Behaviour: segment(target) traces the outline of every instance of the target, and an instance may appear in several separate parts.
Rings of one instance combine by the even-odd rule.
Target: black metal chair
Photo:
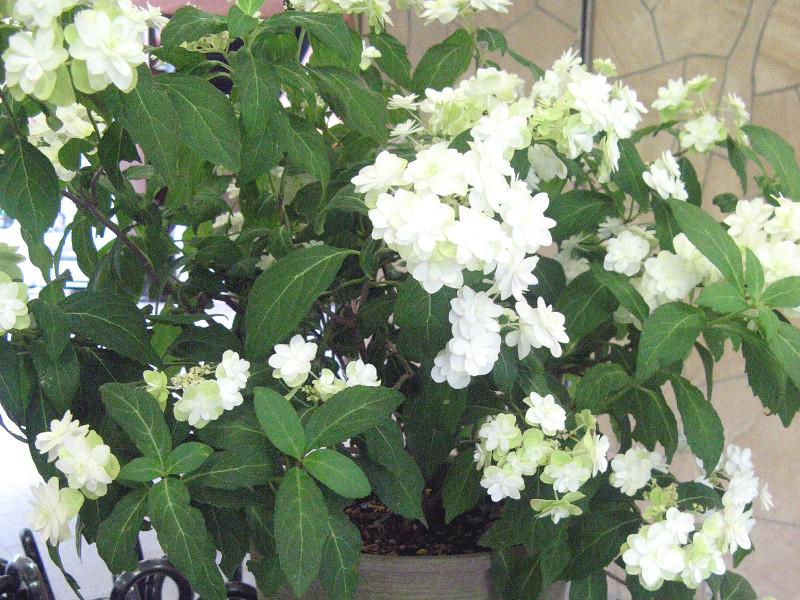
[[[50,600],[49,592],[46,586],[41,572],[35,562],[26,556],[19,555],[8,561],[0,559],[0,600]]]

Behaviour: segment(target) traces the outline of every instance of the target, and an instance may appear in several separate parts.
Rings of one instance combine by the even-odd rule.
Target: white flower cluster
[[[52,129],[44,113],[40,113],[28,120],[28,141],[39,149],[52,163],[60,180],[66,182],[72,181],[76,173],[62,165],[59,159],[59,152],[70,139],[88,139],[95,131],[95,124],[100,135],[105,129],[105,124],[100,116],[92,113],[91,118],[88,111],[84,106],[76,103],[66,106],[56,106],[54,116],[62,124],[55,129]]]
[[[4,336],[9,331],[26,329],[30,327],[31,321],[27,306],[28,296],[28,288],[26,284],[11,280],[11,276],[0,270],[0,336]]]
[[[137,81],[136,68],[146,61],[143,42],[148,26],[163,27],[165,22],[157,8],[140,9],[127,0],[119,2],[99,1],[74,13],[68,12],[79,2],[75,0],[14,0],[8,4],[12,22],[19,30],[9,37],[9,46],[2,56],[10,92],[17,99],[27,96],[65,106],[74,102],[73,85],[81,91],[89,94],[105,89],[110,83],[126,92],[132,90]],[[72,17],[72,22],[63,27],[62,19],[66,13]]]
[[[376,30],[382,30],[386,24],[393,25],[389,14],[391,7],[388,0],[290,0],[291,5],[296,9],[308,12],[314,12],[340,14],[351,14],[356,15],[365,14],[371,27]]]
[[[649,590],[656,590],[666,581],[680,581],[691,589],[696,588],[712,574],[722,575],[725,571],[724,554],[751,548],[750,533],[755,524],[750,505],[760,494],[763,508],[767,510],[773,505],[767,489],[754,474],[750,450],[731,445],[721,460],[721,467],[702,480],[705,484],[723,491],[723,483],[727,480],[727,487],[721,495],[722,509],[694,510],[679,509],[677,488],[675,484],[662,488],[649,481],[654,456],[641,448],[634,448],[612,460],[611,483],[627,494],[633,495],[650,483],[652,489],[644,495],[650,504],[643,514],[650,522],[634,534],[629,535],[621,551],[627,574],[638,576],[642,586]]]
[[[212,372],[210,367],[206,365],[197,366],[172,378],[170,387],[165,373],[154,371],[150,371],[143,374],[149,392],[156,398],[163,410],[172,390],[182,390],[181,397],[174,403],[173,412],[176,420],[186,422],[193,427],[200,428],[217,419],[227,410],[231,410],[243,402],[241,391],[246,387],[250,372],[250,363],[240,357],[236,351],[226,350],[223,354],[222,359],[213,372],[214,378],[207,378]]]
[[[560,519],[583,512],[574,503],[585,496],[578,489],[592,477],[608,469],[607,453],[610,445],[608,438],[597,433],[595,429],[595,419],[587,410],[577,416],[578,425],[575,430],[566,433],[566,412],[551,395],[542,396],[534,392],[523,400],[528,407],[524,417],[527,427],[523,433],[514,414],[504,413],[491,417],[480,427],[474,455],[476,468],[483,471],[481,483],[493,501],[498,502],[506,498],[519,499],[525,486],[524,476],[538,475],[542,482],[552,485],[556,500],[534,499],[530,503],[540,518],[549,517],[557,524]]]
[[[331,369],[324,368],[310,386],[304,386],[311,372],[312,362],[316,356],[318,348],[317,344],[305,341],[304,337],[298,334],[291,338],[289,344],[279,344],[274,347],[274,353],[269,359],[268,364],[273,367],[273,377],[283,381],[294,393],[302,388],[309,398],[319,401],[325,401],[345,388],[357,386],[377,387],[381,384],[374,365],[364,363],[361,359],[349,362],[345,368],[345,378],[338,378]]]

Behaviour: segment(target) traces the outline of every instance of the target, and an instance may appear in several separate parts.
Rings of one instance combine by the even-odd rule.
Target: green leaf
[[[328,156],[328,148],[322,134],[310,123],[293,115],[289,115],[289,127],[280,131],[290,162],[298,171],[312,174],[320,183],[323,189],[327,187],[330,177],[331,168]]]
[[[720,587],[719,596],[720,600],[756,600],[758,596],[746,579],[738,574],[728,571],[724,576]]]
[[[530,60],[509,48],[508,53],[516,62],[530,70],[535,79],[539,79],[544,76],[544,70]]]
[[[664,448],[667,459],[669,462],[677,449],[678,441],[678,428],[676,418],[660,390],[653,390],[645,388],[634,388],[615,404],[615,407],[632,415],[636,421],[636,426],[633,432],[633,436],[650,450],[654,450],[657,442],[661,443]]]
[[[144,456],[133,459],[122,467],[118,476],[122,480],[140,483],[149,483],[156,479],[163,477],[165,470],[154,458],[148,456]]]
[[[266,484],[269,479],[276,471],[276,466],[271,456],[257,446],[244,446],[238,449],[215,452],[205,461],[201,467],[183,478],[184,483],[197,482],[203,486],[218,489],[233,490]]]
[[[328,538],[323,549],[323,557],[319,574],[320,581],[330,600],[352,600],[355,596],[359,578],[357,565],[360,560],[362,540],[359,529],[336,507],[329,504]]]
[[[138,565],[138,557],[135,550],[138,535],[147,508],[148,488],[139,488],[118,501],[110,515],[99,525],[97,533],[97,551],[106,563],[112,573],[134,572]]]
[[[794,416],[800,408],[800,390],[790,381],[786,371],[771,352],[766,343],[756,336],[742,339],[742,352],[745,359],[745,369],[750,387],[770,413],[778,414],[785,428],[791,424]]]
[[[678,484],[677,488],[678,494],[678,508],[684,511],[693,511],[698,510],[698,507],[705,510],[715,508],[722,508],[722,502],[719,495],[713,489],[702,483],[696,482],[686,482]]]
[[[24,424],[27,405],[27,395],[22,393],[20,377],[20,359],[17,349],[4,338],[0,336],[0,404],[15,424]]]
[[[606,413],[610,406],[610,402],[614,396],[632,385],[631,378],[622,366],[614,362],[595,365],[588,370],[577,384],[574,397],[576,410],[588,409],[595,415]]]
[[[508,48],[507,42],[501,31],[495,28],[479,28],[476,32],[476,38],[478,42],[486,44],[487,48],[490,52],[497,51],[504,55]]]
[[[590,333],[603,323],[611,319],[615,307],[613,299],[607,288],[599,283],[589,271],[575,278],[566,288],[564,292],[553,308],[565,316],[565,329],[571,344],[578,342],[582,337]]]
[[[250,293],[245,315],[246,337],[246,354],[251,361],[267,358],[272,352],[275,345],[296,328],[318,297],[323,294],[335,277],[345,258],[351,251],[323,246],[315,246],[295,251],[280,259],[256,280]]]
[[[388,135],[387,123],[388,117],[385,98],[368,88],[357,75],[339,67],[329,65],[328,67],[310,68],[309,71],[316,84],[320,94],[331,106],[336,115],[341,118],[345,126],[369,137],[381,144],[386,142]]]
[[[59,308],[65,313],[71,331],[89,339],[93,343],[107,348],[125,357],[143,364],[159,365],[161,361],[157,353],[150,343],[144,316],[129,298],[114,292],[85,290],[76,292],[67,297],[59,303]]]
[[[192,6],[183,6],[174,13],[162,31],[160,37],[161,45],[167,48],[174,48],[185,42],[195,41],[207,35],[219,33],[227,28],[227,20],[220,16],[208,14]]]
[[[363,199],[363,195],[355,193],[353,184],[349,184],[337,192],[328,203],[316,216],[314,220],[314,229],[317,234],[322,234],[324,230],[324,226],[328,215],[331,211],[354,212],[359,214],[368,215],[369,210]]]
[[[388,418],[374,428],[365,431],[364,435],[367,446],[368,454],[370,459],[380,464],[390,471],[395,471],[402,466],[404,458],[400,455],[405,453],[405,444],[403,434],[395,420]]]
[[[44,343],[36,341],[30,344],[30,351],[41,388],[44,393],[56,409],[62,414],[71,407],[80,385],[80,368],[76,352],[73,347],[68,346],[63,353],[54,359],[51,358]]]
[[[758,258],[750,248],[746,248],[745,261],[745,272],[747,288],[747,292],[750,297],[757,301],[760,297],[765,285],[763,266]]]
[[[784,195],[795,200],[800,199],[800,168],[797,163],[792,146],[777,134],[763,127],[752,125],[742,127],[750,141],[754,151],[764,157],[770,164],[779,180],[779,188]]]
[[[115,119],[103,133],[98,146],[98,155],[105,171],[114,186],[119,189],[124,188],[124,180],[119,167],[121,161],[135,162],[139,160],[139,156],[128,132],[123,127],[121,121]]]
[[[472,454],[468,448],[459,452],[447,472],[442,489],[442,499],[445,510],[445,523],[449,523],[455,517],[475,507],[480,499],[484,494],[484,490],[480,485],[481,473],[476,469]]]
[[[250,33],[258,25],[258,19],[251,16],[254,11],[243,11],[238,5],[233,7],[229,10],[228,17],[228,29],[232,37],[243,37]],[[249,6],[256,3],[244,2]]]
[[[587,577],[570,582],[570,591],[569,600],[607,600],[608,596],[608,588],[605,570],[601,570],[595,572]]]
[[[299,597],[305,593],[319,572],[325,543],[329,532],[329,514],[321,492],[309,475],[297,467],[292,467],[285,475],[276,494],[275,505],[275,542],[282,569],[295,595]]]
[[[197,442],[186,442],[175,448],[167,457],[165,467],[168,474],[175,475],[190,473],[201,466],[213,452],[213,448],[205,444]]]
[[[171,437],[162,412],[155,398],[142,388],[135,388],[125,384],[117,383],[107,383],[101,387],[101,397],[109,415],[125,432],[143,454],[155,458],[161,466],[165,465],[168,456],[172,449]]]
[[[224,600],[226,596],[224,581],[216,563],[216,550],[205,527],[203,516],[198,509],[191,506],[189,492],[181,481],[172,477],[167,477],[153,486],[149,494],[149,512],[150,520],[157,533],[158,542],[165,551],[169,560],[188,579],[195,591],[207,600]]]
[[[363,498],[372,491],[366,476],[353,460],[338,452],[328,449],[320,449],[314,451],[303,459],[303,464],[305,468],[313,477],[339,495],[348,498]]]
[[[774,308],[795,308],[800,306],[800,277],[796,276],[791,276],[776,281],[769,285],[759,298],[759,303]]]
[[[432,295],[426,292],[418,282],[410,278],[400,285],[394,313],[394,324],[401,330],[398,344],[410,358],[421,361],[435,355],[444,348],[451,336],[451,326],[448,319],[451,301],[456,295],[456,290],[444,287]]]
[[[150,161],[155,169],[169,182],[178,181],[181,140],[181,125],[177,118],[173,104],[165,91],[157,85],[148,70],[140,69],[137,86],[129,93],[121,95],[123,108],[122,123],[131,135],[132,140],[142,148],[146,159]]]
[[[779,327],[775,334],[768,342],[769,349],[786,372],[796,387],[800,388],[800,330],[785,322],[780,322]]]
[[[556,225],[551,231],[554,241],[559,242],[575,234],[596,229],[598,223],[614,212],[613,199],[606,195],[597,192],[582,190],[571,190],[553,199],[544,213],[556,221]]]
[[[708,400],[711,402],[713,385],[713,376],[714,358],[708,349],[697,341],[694,345],[695,349],[700,357],[704,368],[704,373],[706,381],[707,395]]]
[[[272,443],[282,452],[300,460],[306,452],[304,431],[298,414],[286,398],[272,389],[259,387],[255,391],[254,405],[258,421]]]
[[[640,382],[646,381],[661,368],[677,361],[683,361],[688,357],[706,321],[705,315],[700,309],[681,302],[671,302],[657,307],[643,324],[637,357],[636,380]]]
[[[707,401],[700,390],[695,387],[688,381],[679,375],[675,375],[670,378],[676,398],[679,412],[680,412],[687,441],[695,456],[702,460],[708,474],[714,469],[718,463],[724,448],[724,429],[721,421],[711,402]]]
[[[411,88],[415,92],[423,96],[427,88],[439,90],[452,85],[465,73],[471,63],[474,49],[471,36],[465,30],[458,30],[442,42],[430,47],[425,53],[418,64],[413,74]]]
[[[726,314],[737,313],[747,310],[750,306],[741,290],[734,285],[723,280],[714,283],[707,287],[703,288],[696,301],[697,305],[707,307],[718,312]]]
[[[630,282],[630,279],[619,273],[607,271],[599,263],[590,263],[592,273],[599,283],[608,289],[620,304],[629,311],[641,324],[645,321],[649,315],[649,307],[641,295]]]
[[[723,213],[729,213],[734,212],[739,200],[738,196],[732,193],[723,193],[714,197],[711,203],[720,208]]]
[[[496,388],[507,396],[512,396],[518,376],[518,355],[516,349],[505,346],[501,347],[499,356],[492,369],[491,376]]]
[[[254,446],[266,449],[268,447],[267,438],[257,419],[253,406],[248,404],[243,404],[234,411],[227,411],[218,419],[211,422],[197,432],[200,439],[204,442],[218,449],[234,450],[244,446]]]
[[[331,446],[344,441],[384,422],[403,401],[403,396],[398,391],[382,387],[354,386],[341,391],[313,410],[305,426],[306,448],[310,449]]]
[[[588,577],[597,571],[604,568],[619,554],[619,550],[629,534],[635,533],[639,528],[641,523],[640,518],[624,506],[612,509],[595,511],[574,519],[570,527],[570,538],[575,540],[574,550],[575,554],[567,568],[565,575],[570,579],[580,579]]]
[[[425,482],[419,467],[407,452],[399,454],[399,461],[392,472],[386,471],[367,461],[360,462],[376,495],[387,507],[391,512],[413,520],[417,519],[428,527],[422,509],[422,498]]]
[[[13,219],[19,221],[21,227],[37,237],[41,237],[53,223],[59,212],[61,200],[60,184],[52,164],[41,152],[25,140],[16,138],[4,147],[5,153],[0,161],[0,209]]]
[[[688,195],[687,202],[699,208],[702,204],[702,187],[698,179],[698,177],[693,165],[686,157],[681,157],[678,161],[681,176],[680,177],[684,184]]]
[[[69,341],[70,333],[66,318],[63,312],[58,306],[47,303],[39,299],[32,299],[28,304],[29,309],[35,318],[36,324],[41,333],[44,344],[51,359],[56,360],[66,347]]]
[[[380,32],[372,32],[369,36],[370,44],[381,52],[381,56],[375,60],[379,68],[391,79],[403,88],[410,89],[411,85],[411,64],[408,58],[405,45],[389,34],[384,31]]]
[[[736,173],[739,179],[742,188],[742,192],[746,194],[747,188],[747,174],[746,170],[747,162],[747,157],[745,153],[735,140],[729,136],[726,141],[729,162]]]
[[[173,105],[176,117],[182,128],[183,140],[194,153],[215,165],[220,165],[236,173],[240,169],[241,142],[238,124],[233,106],[227,97],[206,80],[198,77],[173,73],[166,77],[159,77],[155,80],[158,87],[166,92]]]
[[[741,252],[735,242],[719,223],[703,210],[690,204],[674,199],[668,199],[668,203],[678,224],[683,232],[696,248],[720,270],[727,281],[743,288],[744,284],[743,269]]]
[[[643,210],[649,210],[650,189],[645,185],[642,175],[646,168],[632,140],[619,140],[618,146],[620,153],[617,170],[611,177],[612,181],[635,200]]]
[[[298,28],[305,30],[340,57],[348,67],[354,68],[358,66],[362,49],[358,36],[344,22],[340,15],[293,11],[286,11],[272,16],[266,21],[264,31],[270,33],[276,31],[289,31],[293,33]]]
[[[656,234],[661,249],[674,252],[674,246],[673,239],[680,233],[680,229],[676,220],[665,201],[660,198],[654,198],[651,205],[655,222]]]

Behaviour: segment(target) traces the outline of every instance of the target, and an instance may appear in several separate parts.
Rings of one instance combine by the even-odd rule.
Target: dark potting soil
[[[478,545],[478,540],[500,514],[499,505],[492,502],[488,497],[474,509],[460,515],[447,524],[444,523],[444,510],[439,496],[426,489],[423,498],[423,508],[429,528],[416,520],[410,520],[394,514],[373,495],[355,502],[345,510],[352,522],[359,528],[362,538],[362,551],[369,554],[411,556],[431,556],[474,553],[488,550]]]

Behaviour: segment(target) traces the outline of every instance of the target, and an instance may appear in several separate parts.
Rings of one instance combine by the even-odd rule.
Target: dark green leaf
[[[668,205],[660,198],[654,198],[651,205],[655,221],[656,235],[661,249],[674,252],[673,238],[681,232],[679,226]]]
[[[424,479],[418,466],[408,453],[404,452],[399,455],[400,460],[395,466],[395,470],[389,472],[368,461],[359,461],[367,476],[373,489],[378,498],[388,507],[391,512],[410,519],[416,519],[427,526],[424,514],[422,510],[422,496],[425,485]]]
[[[713,385],[713,376],[714,358],[708,349],[697,341],[694,346],[700,357],[703,365],[706,382],[708,400],[711,402]]]
[[[312,174],[325,189],[330,179],[331,166],[328,156],[328,148],[322,134],[310,123],[290,114],[289,126],[286,130],[282,130],[283,140],[291,163],[298,171]]]
[[[700,207],[702,204],[702,187],[698,179],[697,174],[690,160],[685,157],[681,157],[678,161],[681,175],[681,179],[685,185],[688,196],[686,201],[693,205]]]
[[[239,6],[234,6],[229,10],[228,17],[228,28],[232,37],[243,37],[252,31],[258,25],[258,20],[251,15],[256,10],[244,12]],[[248,2],[246,4],[252,4]]]
[[[800,306],[800,277],[796,276],[791,276],[776,281],[769,285],[759,298],[759,303],[775,308],[795,308]]]
[[[139,488],[126,496],[116,503],[112,512],[99,526],[97,534],[97,551],[106,563],[112,573],[134,572],[138,565],[138,557],[135,551],[138,535],[147,507],[148,488]]]
[[[570,582],[570,591],[569,600],[607,600],[608,596],[608,588],[605,570],[600,570],[583,579],[574,580]]]
[[[66,347],[69,341],[70,333],[66,318],[62,310],[55,305],[47,303],[39,299],[33,299],[28,303],[29,308],[35,319],[37,326],[40,331],[48,353],[51,359],[56,360]]]
[[[213,449],[208,445],[197,442],[186,442],[175,448],[168,456],[166,462],[165,467],[168,474],[176,475],[189,473],[200,467],[212,453]]]
[[[485,492],[480,485],[481,473],[476,468],[470,448],[466,447],[459,452],[446,474],[442,490],[442,499],[445,510],[445,523],[449,523],[455,517],[475,507]]]
[[[456,295],[456,291],[449,288],[443,288],[432,295],[426,292],[418,282],[410,278],[399,286],[399,292],[395,306],[394,323],[400,330],[399,346],[405,351],[410,358],[421,360],[434,356],[444,348],[451,335],[451,328],[448,318],[450,302]]]
[[[613,199],[601,193],[583,190],[571,190],[553,199],[545,212],[546,215],[556,221],[556,225],[551,231],[554,241],[559,242],[573,235],[586,231],[596,230],[598,223],[614,212]]]
[[[599,283],[589,271],[575,278],[566,288],[564,292],[553,308],[565,316],[565,321],[564,325],[571,344],[575,343],[584,336],[590,333],[603,323],[611,319],[615,306],[613,299],[607,288]]]
[[[620,547],[626,540],[628,535],[637,532],[641,523],[640,518],[626,508],[620,507],[615,509],[597,510],[576,519],[570,527],[570,536],[575,553],[565,573],[571,579],[579,579],[591,576],[595,572],[606,567],[619,553]]]
[[[746,248],[745,259],[745,273],[747,288],[747,292],[750,297],[757,300],[759,299],[764,288],[765,281],[763,267],[759,259],[750,248]]]
[[[596,263],[590,263],[592,273],[599,283],[605,287],[613,294],[617,301],[633,315],[641,324],[645,321],[649,315],[649,307],[641,295],[630,282],[630,279],[619,273],[607,271],[600,265]]]
[[[330,600],[352,600],[355,596],[359,578],[357,566],[360,559],[362,542],[359,530],[338,508],[329,504],[329,510],[330,518],[328,524],[329,535],[323,550],[323,558],[319,574],[320,581]]]
[[[199,510],[191,506],[189,492],[180,480],[168,477],[154,485],[149,494],[149,516],[154,529],[156,530],[159,543],[166,553],[168,558],[187,578],[196,592],[207,600],[224,600],[226,594],[224,581],[216,563],[216,551]]]
[[[724,281],[718,281],[703,289],[695,302],[700,306],[704,306],[725,314],[738,313],[748,309],[749,305],[742,291],[734,285]]]
[[[644,182],[642,175],[646,168],[632,140],[619,140],[618,146],[620,153],[617,171],[612,174],[612,182],[616,184],[636,201],[643,210],[648,210],[650,191]]]
[[[265,358],[271,354],[275,345],[296,328],[297,324],[303,319],[315,300],[324,292],[333,280],[349,251],[325,246],[315,246],[298,250],[280,259],[257,279],[251,290],[246,311],[246,352],[249,359],[254,360]]]
[[[312,76],[322,97],[330,104],[337,116],[341,118],[346,127],[368,136],[379,143],[385,143],[388,136],[386,101],[381,95],[371,90],[354,74],[344,69],[334,66],[308,69]]]
[[[164,475],[164,469],[155,458],[144,456],[133,459],[122,467],[118,476],[121,480],[140,483],[148,483]]]
[[[702,460],[708,474],[714,469],[718,463],[724,447],[724,431],[722,423],[717,413],[710,402],[704,398],[702,392],[685,379],[675,374],[670,380],[676,397],[679,412],[680,412],[687,441],[695,456]]]
[[[119,167],[121,161],[135,162],[139,160],[139,156],[129,134],[123,127],[121,121],[115,120],[108,126],[100,140],[98,147],[98,155],[105,171],[114,186],[119,189],[124,188],[124,180]]]
[[[778,329],[773,337],[768,342],[769,349],[786,372],[796,387],[800,388],[800,330],[785,322],[780,322]]]
[[[713,198],[712,203],[719,208],[724,213],[729,213],[734,212],[739,199],[735,194],[729,193],[725,193],[717,195]]]
[[[382,387],[353,386],[337,393],[312,412],[305,426],[306,448],[311,449],[335,445],[382,423],[403,402],[403,396],[398,391]]]
[[[517,366],[518,360],[518,355],[516,349],[505,346],[501,347],[500,354],[492,369],[491,376],[496,388],[507,396],[511,396],[518,377],[518,370]]]
[[[743,288],[744,284],[743,269],[741,252],[732,238],[710,215],[703,210],[690,204],[670,198],[667,202],[672,210],[673,214],[681,229],[694,246],[720,270],[727,281]]]
[[[493,28],[481,28],[476,31],[476,38],[478,42],[485,43],[489,51],[499,51],[503,56],[508,48],[507,41],[500,30]]]
[[[402,466],[404,459],[401,455],[405,453],[404,437],[396,421],[387,417],[383,422],[371,429],[365,430],[364,435],[370,459],[380,464],[390,471],[394,472]]]
[[[765,342],[755,336],[742,340],[742,350],[745,360],[745,370],[747,374],[749,384],[756,395],[760,398],[763,405],[772,413],[778,414],[784,426],[788,427],[791,423],[794,416],[800,408],[800,391],[790,380],[785,369],[781,365],[767,346]]]
[[[636,426],[633,432],[633,436],[650,450],[654,450],[657,442],[661,443],[664,448],[667,459],[670,462],[678,446],[678,430],[676,418],[660,390],[653,390],[645,388],[634,388],[619,400],[614,406],[631,414],[636,421]]]
[[[371,493],[371,488],[365,475],[353,460],[344,455],[332,450],[323,448],[312,452],[302,460],[306,470],[318,481],[326,486],[339,495],[348,498],[363,498]]]
[[[362,195],[355,192],[353,184],[349,184],[337,192],[328,203],[316,216],[314,220],[314,229],[317,234],[323,234],[326,218],[331,211],[353,212],[365,215],[368,215],[369,210],[365,203]]]
[[[792,146],[777,134],[763,127],[752,125],[746,125],[743,129],[750,141],[754,151],[767,159],[779,180],[779,188],[785,196],[796,200],[800,198],[800,168],[797,163]]]
[[[241,143],[239,129],[233,106],[226,96],[205,79],[188,75],[170,74],[169,76],[156,78],[157,86],[166,92],[173,105],[176,117],[182,128],[183,140],[193,152],[203,159],[238,173],[240,167]]]
[[[31,356],[36,369],[39,384],[44,393],[56,409],[61,413],[71,408],[72,404],[80,385],[80,378],[78,358],[74,348],[70,345],[55,359],[51,358],[44,343],[40,342],[35,342],[30,345]]]
[[[701,310],[681,302],[671,302],[657,307],[643,324],[637,359],[636,379],[640,382],[646,381],[661,368],[667,365],[687,358],[706,321],[705,316]]]
[[[266,436],[257,419],[253,406],[246,403],[233,411],[227,411],[218,419],[211,422],[197,432],[200,439],[204,442],[218,449],[235,450],[244,446],[253,446],[266,449],[268,445]]]
[[[738,574],[728,571],[724,576],[720,587],[719,596],[720,600],[756,600],[758,596],[746,579]]]
[[[15,424],[24,424],[27,405],[27,396],[22,391],[20,377],[20,359],[17,349],[4,339],[0,337],[0,404]]]
[[[595,416],[607,412],[615,395],[632,385],[632,380],[623,367],[616,363],[605,363],[591,367],[577,384],[574,397],[576,410],[589,409]]]
[[[380,51],[381,56],[375,60],[379,68],[391,79],[403,88],[408,89],[411,87],[411,79],[410,74],[411,68],[411,64],[408,58],[405,45],[389,34],[385,32],[374,32],[369,35],[370,44]]]
[[[233,490],[266,484],[269,479],[275,472],[276,466],[271,456],[257,446],[245,446],[238,449],[215,452],[204,462],[202,466],[183,479],[186,482],[196,482],[203,486],[218,489]]]
[[[172,449],[171,437],[162,412],[155,398],[142,388],[135,388],[125,384],[115,383],[107,383],[101,387],[101,394],[102,400],[110,417],[120,426],[143,454],[154,458],[164,467],[167,458]]]
[[[742,192],[746,194],[747,188],[747,171],[746,173],[747,158],[746,154],[733,138],[728,137],[726,143],[728,154],[728,160],[738,177],[742,188]]]
[[[167,48],[174,48],[185,42],[195,41],[207,35],[219,33],[225,30],[227,26],[226,20],[220,16],[208,14],[192,6],[183,6],[177,10],[161,32],[161,45]]]
[[[0,160],[0,209],[13,219],[18,221],[23,229],[40,238],[53,223],[59,212],[61,200],[60,185],[52,163],[37,149],[25,140],[16,138],[4,147],[5,153]]]
[[[329,533],[329,514],[321,492],[309,475],[297,467],[293,467],[285,475],[278,490],[275,501],[275,543],[283,572],[297,597],[303,596],[319,572],[324,546]]]
[[[696,482],[685,482],[679,484],[677,489],[678,493],[678,508],[684,511],[692,511],[722,508],[722,502],[719,495],[713,489],[702,483]],[[711,469],[717,466],[709,467]]]
[[[340,57],[348,67],[356,68],[360,62],[361,46],[358,36],[344,22],[340,15],[294,11],[286,11],[272,16],[266,21],[264,31],[270,33],[277,31],[288,31],[294,33],[297,28],[304,30],[312,35]]]
[[[452,85],[465,73],[471,62],[474,49],[471,36],[464,30],[458,30],[441,43],[430,47],[422,57],[413,74],[411,85],[412,90],[419,94],[424,96],[426,89],[431,88],[435,90],[439,90]]]
[[[258,387],[255,391],[254,405],[258,421],[272,443],[282,452],[300,460],[306,452],[304,431],[298,414],[287,399],[272,389]]]
[[[508,53],[516,62],[530,70],[535,79],[541,78],[544,74],[544,70],[537,65],[533,62],[513,50],[509,48]]]

